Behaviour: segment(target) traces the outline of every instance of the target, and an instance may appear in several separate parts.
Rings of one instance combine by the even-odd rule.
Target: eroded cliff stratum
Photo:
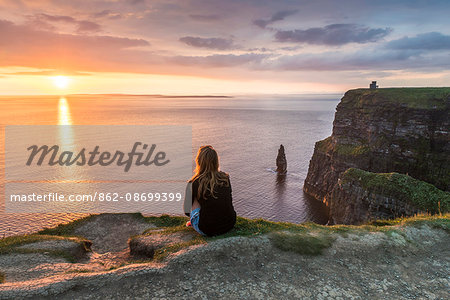
[[[333,199],[347,193],[337,192],[336,189],[343,189],[341,177],[350,167],[376,173],[386,173],[395,172],[408,175],[444,191],[450,191],[450,88],[388,88],[386,89],[358,89],[347,91],[337,107],[331,136],[316,143],[304,186],[304,191],[318,200],[325,202],[330,208],[331,219],[336,223],[356,223],[389,215],[408,215],[422,210],[413,204],[388,203],[396,200],[394,195],[384,194],[387,198],[374,206],[369,202],[358,208],[353,207],[363,205],[354,199],[340,200],[339,208],[333,205]],[[366,199],[371,198],[376,191],[369,190],[372,185],[363,183],[357,185],[368,187],[357,198]],[[406,211],[396,211],[395,207],[411,207]],[[361,215],[354,218],[347,215],[353,212]],[[450,194],[444,193],[444,199]]]

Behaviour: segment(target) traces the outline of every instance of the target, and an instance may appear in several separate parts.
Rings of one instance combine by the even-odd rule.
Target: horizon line
[[[0,97],[6,97],[11,96],[15,97],[26,96],[54,96],[58,97],[75,96],[148,96],[152,97],[175,98],[233,98],[237,96],[269,96],[278,95],[282,96],[297,95],[331,95],[342,94],[346,92],[344,92],[314,93],[311,92],[307,93],[245,93],[223,94],[143,94],[121,93],[85,93],[57,94],[0,94]]]

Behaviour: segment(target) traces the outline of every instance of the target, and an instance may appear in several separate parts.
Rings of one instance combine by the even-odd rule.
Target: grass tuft
[[[322,254],[323,250],[330,247],[333,243],[333,239],[330,235],[322,234],[315,236],[305,233],[295,233],[295,234],[283,232],[274,232],[270,234],[270,239],[273,245],[278,248],[284,251],[296,252],[296,253],[308,255],[318,255]]]
[[[87,240],[81,238],[75,237],[64,237],[48,235],[31,234],[29,235],[25,235],[13,236],[0,239],[0,255],[4,254],[17,253],[42,253],[50,255],[56,257],[60,257],[65,259],[69,262],[76,262],[76,258],[72,254],[62,250],[52,250],[30,249],[18,248],[19,246],[27,244],[32,243],[43,241],[54,240],[69,240],[80,244],[86,242]]]
[[[199,235],[188,241],[172,244],[157,250],[155,252],[153,259],[157,261],[161,261],[168,257],[169,255],[177,252],[190,246],[207,243],[205,237]]]
[[[154,224],[155,226],[160,227],[172,227],[184,225],[189,220],[188,217],[178,216],[172,216],[164,214],[165,215],[157,216],[143,217],[146,221]]]
[[[31,243],[42,241],[59,239],[59,238],[51,236],[43,235],[32,234],[30,235],[23,235],[13,236],[7,237],[0,239],[0,254],[5,254],[10,253],[13,248],[26,244]]]
[[[73,221],[69,223],[63,224],[61,224],[55,227],[51,228],[45,228],[42,230],[38,232],[38,234],[43,235],[67,236],[73,236],[73,231],[81,225],[87,222],[93,218],[98,215],[93,214],[95,215],[90,215]]]
[[[361,145],[341,144],[336,144],[335,148],[335,152],[340,155],[345,156],[358,156],[363,155],[369,152],[370,150],[369,146],[367,145]]]
[[[349,144],[344,144],[338,143],[334,145],[331,136],[323,140],[316,142],[315,149],[321,152],[326,153],[333,151],[337,154],[343,156],[350,156],[354,157],[364,155],[370,152],[370,147],[366,144],[362,143],[357,145]]]
[[[315,145],[315,149],[316,149],[324,153],[325,153],[333,149],[332,139],[331,135],[323,140],[318,141]]]
[[[258,218],[259,219],[249,219],[241,217],[237,217],[236,223],[233,229],[224,235],[208,238],[213,240],[215,239],[236,236],[250,236],[264,234],[275,231],[289,231],[302,232],[309,228],[313,228],[318,224],[310,223],[298,224],[283,222],[273,222]]]

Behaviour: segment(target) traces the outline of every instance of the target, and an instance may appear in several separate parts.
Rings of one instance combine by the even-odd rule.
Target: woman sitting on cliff
[[[196,159],[196,166],[195,173],[189,181],[186,193],[187,196],[185,202],[185,214],[189,215],[190,202],[186,202],[192,199],[192,205],[190,213],[190,221],[185,225],[191,226],[200,234],[208,236],[213,236],[226,233],[234,227],[236,220],[236,214],[232,202],[232,193],[230,180],[228,174],[219,170],[219,158],[217,153],[212,146],[200,146]]]

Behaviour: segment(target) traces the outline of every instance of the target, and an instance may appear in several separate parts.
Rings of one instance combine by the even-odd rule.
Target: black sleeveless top
[[[223,186],[216,185],[214,189],[215,198],[207,191],[205,199],[202,194],[197,200],[201,206],[199,218],[199,229],[208,236],[213,236],[223,234],[227,232],[233,228],[236,222],[236,214],[232,202],[232,191],[230,181],[228,186],[223,185]],[[192,196],[193,200],[197,198],[199,184],[197,179],[192,184]]]

